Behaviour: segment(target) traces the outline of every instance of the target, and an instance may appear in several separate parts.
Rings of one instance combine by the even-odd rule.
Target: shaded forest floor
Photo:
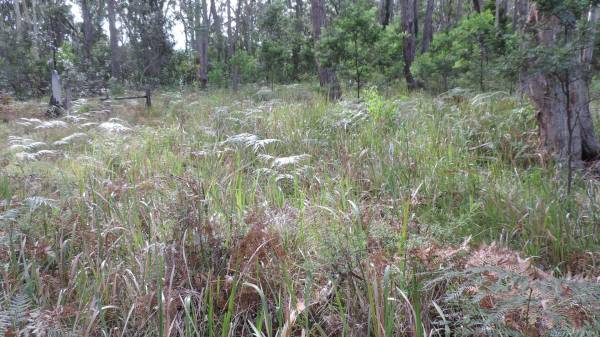
[[[44,102],[12,103],[16,118],[0,126],[0,288],[0,330],[9,336],[27,332],[39,336],[324,336],[574,335],[596,335],[600,329],[600,182],[582,173],[576,177],[571,194],[549,158],[538,151],[534,112],[517,99],[502,93],[476,94],[458,90],[436,97],[420,96],[384,98],[369,90],[363,102],[328,103],[303,84],[265,89],[248,88],[237,96],[225,91],[157,94],[152,110],[145,110],[142,101],[101,102],[97,99],[78,100],[70,115],[50,121],[43,118]]]

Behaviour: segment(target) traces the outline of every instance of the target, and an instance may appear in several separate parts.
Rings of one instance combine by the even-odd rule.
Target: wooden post
[[[48,117],[53,118],[59,117],[64,111],[62,99],[62,89],[61,84],[60,77],[57,71],[53,69],[51,80],[51,96],[48,109],[47,108],[46,114]]]
[[[54,106],[60,106],[62,101],[62,91],[60,77],[57,71],[53,69],[52,73],[51,82],[51,90],[52,94],[50,104]]]
[[[145,99],[146,97],[146,107],[149,108],[150,108],[152,104],[151,101],[151,91],[148,87],[145,92],[146,94]]]

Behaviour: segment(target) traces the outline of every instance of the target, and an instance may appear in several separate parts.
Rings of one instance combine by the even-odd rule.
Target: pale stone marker
[[[62,98],[62,90],[60,77],[57,71],[53,69],[52,73],[51,84],[51,92],[50,105],[46,113],[47,117],[54,118],[60,116],[64,112]]]
[[[53,69],[52,73],[51,86],[52,92],[51,105],[60,105],[62,101],[62,92],[60,80],[60,77],[57,71]]]

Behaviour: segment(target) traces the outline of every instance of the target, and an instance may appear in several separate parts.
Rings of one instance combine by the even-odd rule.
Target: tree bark
[[[20,5],[20,1],[18,0],[13,0],[13,5],[15,13],[15,24],[18,41],[19,40],[21,39],[22,29],[22,19]]]
[[[294,10],[295,14],[294,23],[294,27],[297,38],[292,49],[292,63],[293,67],[292,74],[292,78],[297,81],[299,79],[300,67],[300,55],[302,39],[304,32],[304,27],[302,19],[303,11],[303,4],[302,0],[296,0]]]
[[[410,90],[418,89],[417,81],[414,78],[410,69],[414,60],[416,52],[415,12],[415,1],[411,0],[400,0],[401,6],[401,19],[402,29],[405,34],[403,38],[403,50],[404,66],[403,70],[407,85]]]
[[[92,51],[94,36],[94,28],[93,26],[91,9],[88,2],[90,0],[81,0],[81,8],[83,23],[82,29],[83,31],[83,41],[84,59],[86,64],[86,68],[89,70],[92,64]]]
[[[435,0],[427,0],[424,20],[423,35],[422,47],[421,52],[424,53],[428,51],[431,43],[433,39],[433,14],[435,7]]]
[[[340,85],[337,76],[332,68],[323,66],[317,58],[316,63],[321,88],[326,89],[329,100],[338,100],[342,94]],[[314,42],[318,45],[321,35],[321,31],[327,24],[326,15],[323,0],[311,0],[311,13],[313,36]]]
[[[223,61],[225,53],[225,48],[223,45],[223,40],[224,42],[222,31],[222,21],[220,16],[216,7],[215,0],[210,0],[210,10],[212,18],[212,27],[214,35],[214,40],[216,40],[216,43],[214,43],[216,46],[219,61]]]
[[[39,40],[40,36],[39,31],[39,24],[37,12],[38,9],[37,0],[31,0],[31,8],[32,20],[31,24],[33,29],[34,34],[33,38],[32,51],[33,57],[35,61],[38,61],[40,57],[39,54]],[[24,4],[28,3],[25,0],[23,3]]]
[[[390,22],[392,14],[393,8],[393,0],[381,0],[380,2],[379,15],[379,19],[380,23],[384,28],[388,26]]]
[[[205,89],[207,85],[208,81],[208,55],[209,33],[210,22],[209,21],[208,9],[206,0],[202,0],[201,6],[202,14],[202,21],[198,38],[198,43],[199,65],[198,76],[201,84],[201,88]]]
[[[495,27],[498,29],[501,25],[504,18],[507,14],[508,10],[508,4],[507,0],[496,0],[495,3]]]
[[[456,27],[460,22],[462,20],[463,10],[463,1],[458,1],[457,6],[455,17],[455,20],[454,23]]]
[[[513,19],[513,26],[518,30],[522,30],[526,22],[529,7],[528,0],[515,0],[514,6]]]
[[[573,28],[568,32],[557,17],[537,10],[535,2],[530,9],[531,15],[527,27],[529,45],[540,46],[546,48],[552,48],[567,41],[584,41],[580,53],[575,52],[573,63],[568,69],[555,71],[538,67],[539,63],[544,61],[533,58],[528,60],[530,69],[537,69],[534,73],[524,75],[527,91],[537,111],[537,117],[541,142],[547,152],[553,154],[563,164],[568,163],[568,168],[581,166],[582,161],[587,160],[598,159],[600,152],[600,144],[595,132],[589,106],[590,101],[589,90],[592,51],[594,42],[595,28],[598,18],[595,7],[591,8],[588,23],[592,30],[588,32],[583,32]]]
[[[482,0],[473,0],[473,8],[476,13],[481,13],[482,6],[481,1]]]
[[[111,55],[110,54],[111,70],[111,77],[116,79],[120,77],[119,57],[119,53],[118,40],[119,40],[118,31],[116,27],[116,21],[115,0],[107,0],[108,19],[109,25],[109,35]]]

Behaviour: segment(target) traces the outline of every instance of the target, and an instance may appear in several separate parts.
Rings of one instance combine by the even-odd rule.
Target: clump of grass
[[[599,183],[582,175],[576,180],[570,195],[550,159],[537,152],[534,115],[530,107],[501,92],[477,95],[459,89],[436,98],[414,93],[409,97],[384,97],[372,88],[363,102],[330,103],[302,85],[277,87],[260,101],[249,100],[260,88],[250,87],[233,96],[228,91],[157,93],[152,112],[131,102],[107,107],[92,98],[78,103],[71,116],[54,125],[23,113],[0,133],[6,140],[0,147],[0,261],[3,266],[2,309],[18,294],[25,297],[38,327],[45,324],[64,334],[122,336],[333,336],[414,336],[459,334],[458,324],[470,328],[506,325],[506,320],[483,321],[502,310],[485,312],[448,299],[469,272],[455,266],[455,277],[432,283],[434,267],[416,261],[414,252],[438,241],[452,247],[470,236],[472,246],[495,241],[504,247],[535,257],[535,263],[561,281],[560,276],[578,274],[586,287],[573,287],[573,298],[595,286],[590,280],[597,275]],[[29,323],[0,320],[0,327],[8,331],[28,329]],[[36,160],[20,161],[14,154],[18,151],[34,156]],[[54,151],[61,156],[37,156],[38,151]],[[589,314],[585,324],[592,325],[599,318]]]

